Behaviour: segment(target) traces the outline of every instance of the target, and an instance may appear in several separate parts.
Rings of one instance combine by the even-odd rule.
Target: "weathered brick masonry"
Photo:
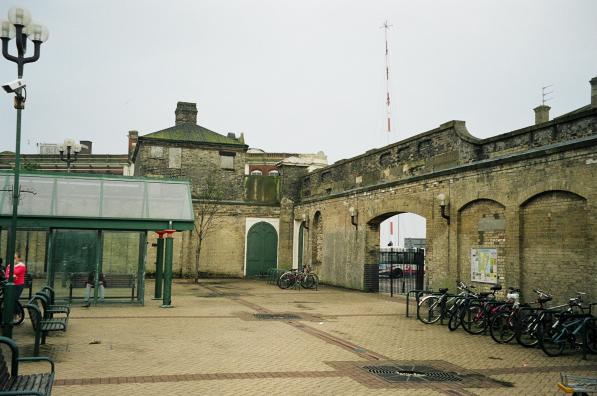
[[[294,209],[295,220],[318,218],[322,228],[322,241],[310,235],[305,258],[323,256],[318,270],[322,281],[363,290],[365,266],[376,263],[379,247],[379,222],[397,213],[411,212],[426,217],[428,248],[426,262],[429,285],[435,288],[446,286],[453,288],[456,280],[470,281],[470,248],[497,248],[499,281],[508,286],[522,286],[524,296],[533,297],[532,288],[550,290],[562,301],[578,290],[587,292],[597,299],[597,258],[592,252],[597,236],[597,106],[586,107],[548,122],[486,139],[477,139],[468,134],[463,121],[452,121],[433,130],[313,172],[302,179],[299,202]],[[450,225],[441,217],[437,196],[441,192],[447,196]],[[358,227],[351,225],[350,206],[357,210]],[[309,233],[316,232],[312,223]]]
[[[589,299],[597,299],[597,258],[592,252],[597,236],[597,78],[592,80],[591,104],[550,121],[545,107],[536,125],[485,139],[478,139],[469,134],[463,121],[452,121],[430,131],[311,172],[306,166],[281,162],[275,165],[281,176],[246,176],[247,148],[242,137],[220,135],[197,125],[195,104],[179,103],[175,127],[139,137],[133,156],[136,175],[185,178],[192,181],[196,211],[209,179],[226,190],[220,225],[206,240],[201,259],[201,270],[214,275],[246,276],[247,228],[256,221],[268,221],[277,227],[277,266],[286,268],[299,262],[314,265],[323,282],[358,289],[367,289],[364,274],[378,262],[380,223],[392,215],[408,212],[425,217],[427,234],[426,275],[429,288],[453,287],[456,280],[471,281],[471,249],[496,248],[498,281],[506,286],[520,286],[527,300],[533,297],[532,288],[552,291],[561,302],[578,290],[590,293]],[[182,273],[192,272],[196,237],[192,232],[185,232],[175,238],[174,270]],[[440,215],[439,193],[446,195],[448,221]],[[155,252],[151,249],[148,256],[148,271],[154,270]],[[303,227],[302,253],[298,236],[301,223]]]

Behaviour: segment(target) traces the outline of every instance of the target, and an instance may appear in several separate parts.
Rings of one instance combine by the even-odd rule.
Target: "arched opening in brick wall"
[[[310,231],[311,237],[311,264],[316,268],[322,264],[323,254],[323,222],[321,212],[317,211],[313,216],[313,220]]]
[[[541,193],[530,198],[520,208],[520,230],[521,240],[520,249],[522,292],[527,301],[534,299],[533,289],[540,289],[553,293],[555,301],[564,302],[578,291],[587,292],[587,301],[594,301],[597,296],[597,284],[595,280],[596,262],[595,255],[588,255],[594,248],[596,220],[590,216],[585,198],[568,191],[555,190]]]
[[[458,211],[458,226],[457,235],[458,255],[456,273],[456,280],[462,281],[467,284],[473,284],[479,287],[498,283],[514,287],[519,287],[512,278],[516,278],[506,267],[505,259],[507,248],[509,242],[506,237],[506,225],[505,206],[496,201],[488,199],[480,199],[469,202]]]
[[[424,287],[424,252],[426,241],[426,218],[414,213],[393,211],[377,215],[368,221],[366,225],[366,245],[364,269],[364,291],[376,291],[393,294],[404,294],[410,290]],[[415,254],[418,248],[419,253]]]

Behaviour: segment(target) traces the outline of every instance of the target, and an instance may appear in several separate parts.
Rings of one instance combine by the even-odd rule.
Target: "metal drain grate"
[[[272,314],[262,313],[258,313],[253,316],[258,320],[296,320],[301,319],[301,317],[297,315],[293,314]]]
[[[440,370],[427,366],[393,366],[385,365],[383,366],[366,366],[362,367],[370,373],[390,382],[447,382],[462,381],[462,378],[453,373]]]

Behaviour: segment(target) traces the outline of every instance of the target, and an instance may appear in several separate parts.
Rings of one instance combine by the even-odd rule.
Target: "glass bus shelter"
[[[169,229],[179,231],[192,230],[194,221],[189,182],[154,179],[110,176],[24,173],[20,178],[20,200],[18,208],[18,220],[16,250],[27,264],[28,272],[33,275],[33,293],[46,283],[55,289],[57,298],[79,300],[84,298],[86,290],[85,285],[90,273],[103,273],[106,279],[105,302],[130,302],[144,304],[144,279],[148,232]],[[13,176],[11,172],[0,172],[0,255],[7,264],[6,252],[12,209],[12,194]],[[90,294],[91,302],[99,302],[98,276],[92,277],[95,285]],[[28,296],[23,292],[22,299]]]

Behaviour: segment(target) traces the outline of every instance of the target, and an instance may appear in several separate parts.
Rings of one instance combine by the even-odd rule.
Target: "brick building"
[[[215,275],[250,276],[269,266],[286,267],[313,264],[324,282],[356,289],[376,290],[376,272],[369,269],[377,265],[379,246],[379,224],[397,213],[414,213],[426,218],[426,283],[431,287],[453,286],[457,279],[487,287],[489,281],[522,287],[525,298],[532,299],[532,288],[552,290],[559,300],[565,300],[572,289],[584,291],[597,298],[596,280],[597,260],[592,253],[597,231],[597,77],[591,80],[591,104],[550,120],[548,106],[535,108],[536,124],[486,139],[477,139],[468,132],[463,121],[450,121],[434,129],[393,144],[317,169],[295,155],[256,166],[249,158],[266,154],[255,150],[249,153],[242,136],[223,136],[196,125],[196,110],[193,104],[179,103],[176,126],[138,138],[133,156],[136,175],[188,177],[194,184],[194,201],[199,209],[201,191],[210,177],[227,190],[220,226],[207,239],[201,254],[201,270]],[[196,237],[190,232],[179,236],[177,240],[181,272],[189,271]],[[492,278],[479,279],[473,267],[481,262],[481,256]],[[446,195],[445,212],[440,211],[439,194]],[[279,176],[263,176],[272,170],[278,171]],[[276,246],[267,251],[264,245]],[[262,175],[250,173],[259,169]]]
[[[270,267],[291,266],[292,232],[292,203],[282,195],[284,169],[291,168],[305,174],[308,169],[326,165],[324,153],[310,155],[291,153],[269,153],[256,149],[249,149],[242,134],[238,136],[232,133],[222,135],[197,124],[197,109],[194,103],[179,102],[175,111],[175,125],[169,128],[140,136],[134,131],[129,132],[129,146],[135,176],[167,177],[189,179],[192,184],[192,197],[196,213],[197,227],[195,231],[180,233],[175,241],[175,253],[174,268],[181,274],[192,274],[195,267],[199,235],[202,229],[201,221],[202,213],[216,212],[217,226],[210,230],[201,246],[199,271],[207,274],[233,276],[250,276],[263,273]],[[156,252],[150,250],[148,269],[156,268],[153,262]]]

